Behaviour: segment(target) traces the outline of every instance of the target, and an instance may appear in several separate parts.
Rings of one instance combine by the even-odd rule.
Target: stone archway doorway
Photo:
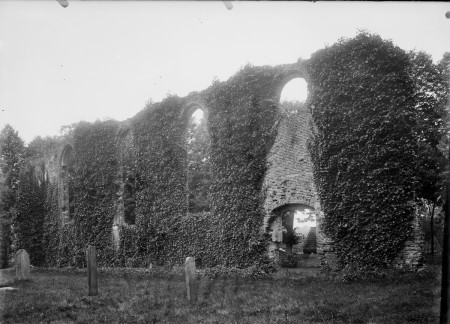
[[[275,250],[280,261],[287,258],[291,260],[289,267],[316,267],[320,265],[319,258],[317,254],[317,217],[315,209],[310,206],[302,204],[286,204],[275,208],[272,212],[272,220],[269,225],[272,232],[272,241],[275,245]]]

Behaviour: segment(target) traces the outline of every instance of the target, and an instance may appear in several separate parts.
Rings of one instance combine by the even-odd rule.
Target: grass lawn
[[[348,283],[334,282],[323,277],[292,277],[286,275],[271,279],[210,279],[203,276],[199,282],[199,300],[197,304],[187,302],[182,270],[156,276],[149,274],[132,275],[128,274],[99,274],[99,296],[88,297],[86,273],[64,272],[53,270],[32,270],[32,280],[15,282],[11,271],[3,271],[3,286],[11,286],[19,289],[11,291],[1,291],[2,323],[209,323],[403,323],[411,322],[424,323],[438,323],[440,286],[437,267],[431,271],[418,274],[398,274],[383,280],[367,280]]]

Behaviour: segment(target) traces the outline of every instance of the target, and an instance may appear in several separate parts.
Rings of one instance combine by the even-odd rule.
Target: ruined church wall
[[[281,120],[277,137],[275,142],[269,155],[269,168],[265,178],[265,184],[267,187],[267,197],[265,203],[266,210],[270,211],[285,204],[299,203],[318,208],[318,198],[314,186],[311,162],[307,148],[307,142],[310,117],[306,109],[294,114],[288,115],[284,114]]]
[[[274,232],[281,232],[282,224],[278,216],[272,211],[283,206],[295,204],[311,207],[315,210],[317,224],[316,228],[318,253],[331,250],[330,242],[324,235],[320,228],[320,224],[322,217],[319,200],[314,183],[312,167],[307,145],[310,127],[310,114],[306,107],[294,113],[290,113],[282,112],[282,117],[280,123],[277,137],[268,157],[269,168],[265,177],[264,188],[266,195],[264,206],[266,214],[263,227],[265,231],[269,233],[271,237],[275,237]],[[277,246],[273,238],[269,248],[269,253],[273,254],[276,247]]]
[[[256,94],[250,100],[243,89],[236,91],[235,97],[227,98],[230,104],[222,97],[233,93],[234,88],[217,85],[217,97],[206,99],[209,94],[205,92],[184,98],[168,99],[174,101],[178,106],[174,108],[168,103],[166,109],[172,109],[171,116],[167,117],[157,104],[153,110],[137,115],[135,119],[142,132],[132,133],[137,127],[128,122],[116,123],[117,132],[109,131],[112,139],[107,144],[108,151],[102,151],[102,147],[95,141],[90,144],[90,154],[99,156],[105,152],[109,154],[107,163],[111,163],[113,170],[108,176],[116,180],[105,184],[109,185],[107,197],[93,196],[89,206],[95,207],[97,201],[103,203],[109,210],[107,215],[99,215],[103,211],[99,210],[97,215],[108,219],[110,226],[105,229],[110,256],[122,260],[138,253],[151,255],[156,235],[160,235],[158,247],[181,253],[187,248],[184,242],[176,242],[171,238],[187,237],[182,226],[189,223],[190,229],[195,218],[188,215],[181,220],[183,207],[181,203],[183,190],[180,178],[185,176],[180,168],[175,175],[158,157],[158,149],[166,150],[166,162],[173,162],[172,154],[181,161],[182,150],[180,142],[181,135],[174,136],[169,128],[160,127],[165,133],[158,134],[154,131],[162,124],[151,119],[160,116],[162,121],[167,123],[179,131],[180,120],[188,117],[194,106],[191,102],[196,102],[210,110],[216,128],[234,140],[234,146],[226,147],[221,137],[216,134],[216,142],[222,145],[222,152],[226,152],[225,148],[231,151],[243,142],[233,138],[235,123],[243,120],[240,114],[243,109],[248,109],[248,118],[253,113],[252,109],[269,109],[274,112],[273,100],[276,96],[275,91],[267,95],[267,88],[258,88],[259,83],[250,78],[249,84],[266,96],[261,98]],[[201,241],[200,249],[204,249],[205,261],[210,255],[209,246],[202,244],[207,236],[209,243],[214,242],[228,254],[228,260],[234,261],[232,256],[242,252],[242,243],[231,246],[236,250],[226,249],[219,244],[236,241],[236,232],[244,244],[252,240],[243,240],[259,225],[262,233],[270,233],[274,230],[273,221],[275,216],[273,210],[284,205],[299,204],[314,208],[318,216],[317,237],[318,249],[322,252],[330,252],[330,243],[319,229],[322,217],[319,200],[314,184],[312,166],[307,146],[310,116],[308,110],[305,109],[292,114],[285,113],[280,122],[276,139],[267,157],[269,167],[264,177],[263,190],[266,198],[263,205],[264,213],[263,219],[258,218],[247,224],[247,214],[240,210],[236,213],[241,219],[231,224],[230,219],[220,218],[230,212],[229,205],[237,205],[224,195],[234,190],[234,197],[243,211],[247,208],[246,201],[239,201],[241,193],[236,185],[241,178],[234,174],[234,181],[228,181],[227,174],[231,170],[232,162],[223,155],[216,159],[217,165],[223,169],[217,175],[223,178],[219,184],[228,185],[216,193],[217,204],[213,213],[222,208],[222,214],[198,217],[203,224],[210,224],[212,228],[205,228],[206,237],[200,226],[195,235],[202,240],[192,238],[192,246]],[[136,203],[141,219],[151,219],[150,225],[157,227],[164,223],[164,230],[154,234],[146,227],[147,232],[139,234],[142,223],[130,226],[124,222],[124,208],[123,204],[125,159],[130,160],[131,166],[135,164],[133,153],[140,161],[140,170],[148,172],[147,178],[142,178]],[[64,202],[64,190],[61,175],[61,155],[65,146],[69,144],[73,146],[73,156],[79,154],[72,138],[65,138],[57,148],[32,162],[37,165],[43,165],[50,182],[58,188],[57,203],[62,220],[61,206]],[[85,256],[81,246],[75,251],[70,246],[71,242],[62,240],[60,248],[63,254],[76,254],[80,260]],[[64,237],[68,231],[72,231],[72,237],[77,237],[76,231],[89,231],[89,228],[76,229],[76,226],[62,224],[57,235]],[[175,203],[169,187],[174,183],[180,186],[176,193],[179,207],[175,213],[170,209]],[[274,72],[277,82],[267,81],[268,86],[275,87],[283,84],[278,75]],[[159,196],[155,185],[167,190],[167,195]],[[140,252],[135,244],[147,244],[145,252]],[[162,172],[154,172],[151,166],[147,165],[149,160]],[[253,202],[257,208],[252,208],[251,213],[260,207],[256,197]],[[234,113],[233,119],[228,117],[226,108]],[[163,172],[171,179],[160,179]],[[250,101],[242,106],[242,98]],[[164,261],[163,250],[158,257]],[[218,260],[212,257],[210,265]],[[242,124],[240,129],[245,130],[247,126]],[[178,232],[170,233],[175,226]],[[98,184],[103,184],[100,174]],[[169,240],[162,235],[172,235]],[[133,253],[127,251],[127,243]],[[249,226],[247,233],[242,229]],[[221,163],[231,163],[224,167]],[[153,199],[152,203],[148,204],[149,198]],[[99,170],[87,170],[95,173]],[[135,265],[144,265],[138,261]],[[135,239],[140,234],[140,241]],[[223,122],[229,123],[224,127]],[[133,147],[136,142],[139,146]]]

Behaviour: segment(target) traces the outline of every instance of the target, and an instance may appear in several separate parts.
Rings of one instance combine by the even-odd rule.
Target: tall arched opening
[[[269,166],[265,179],[266,195],[265,206],[266,212],[265,231],[271,235],[271,242],[268,254],[280,260],[282,266],[293,266],[300,265],[304,262],[310,262],[314,259],[314,267],[319,259],[315,254],[320,251],[320,245],[317,238],[321,237],[320,230],[320,206],[313,178],[312,165],[308,149],[308,140],[310,129],[310,113],[307,107],[307,83],[302,72],[293,70],[286,73],[286,77],[280,82],[277,95],[281,118],[276,139],[269,155]],[[283,263],[283,259],[290,262]]]
[[[186,115],[188,119],[186,129],[185,141],[187,156],[187,181],[188,203],[188,213],[208,212],[210,210],[209,203],[209,187],[211,182],[210,163],[210,139],[207,127],[207,111],[200,105],[194,104],[189,107]]]
[[[134,227],[136,222],[136,181],[135,158],[135,153],[133,143],[133,135],[129,127],[125,127],[119,131],[117,135],[116,152],[116,156],[118,163],[118,170],[116,175],[117,191],[115,205],[115,212],[112,229],[112,238],[113,244],[116,250],[119,250],[121,237],[120,234],[123,227]]]
[[[275,208],[272,212],[273,218],[270,225],[277,247],[287,254],[303,254],[308,255],[317,253],[316,230],[317,224],[317,220],[314,207],[303,204],[293,203]]]
[[[73,173],[73,148],[70,144],[66,144],[61,152],[60,165],[60,174],[61,194],[62,192],[60,207],[61,205],[61,213],[63,221],[64,222],[70,221],[72,219],[74,212],[74,198],[72,181]]]
[[[120,148],[120,165],[119,170],[121,178],[121,195],[123,207],[123,220],[126,225],[135,225],[136,221],[136,181],[135,158],[135,154],[133,148],[133,135],[131,131],[128,131],[120,140],[119,150]]]

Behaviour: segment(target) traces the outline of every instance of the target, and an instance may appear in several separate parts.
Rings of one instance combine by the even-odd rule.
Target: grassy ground
[[[434,271],[417,274],[399,274],[387,279],[344,283],[334,282],[322,277],[305,277],[280,274],[277,279],[215,279],[201,278],[199,285],[199,302],[193,305],[186,300],[185,284],[182,275],[173,272],[156,277],[148,274],[135,275],[99,274],[99,296],[87,297],[87,279],[85,273],[69,273],[47,270],[34,270],[30,281],[15,282],[11,272],[3,272],[3,286],[12,286],[19,289],[12,291],[1,291],[3,323],[216,323],[405,323],[409,322],[426,323],[438,323],[439,289],[439,279]]]

